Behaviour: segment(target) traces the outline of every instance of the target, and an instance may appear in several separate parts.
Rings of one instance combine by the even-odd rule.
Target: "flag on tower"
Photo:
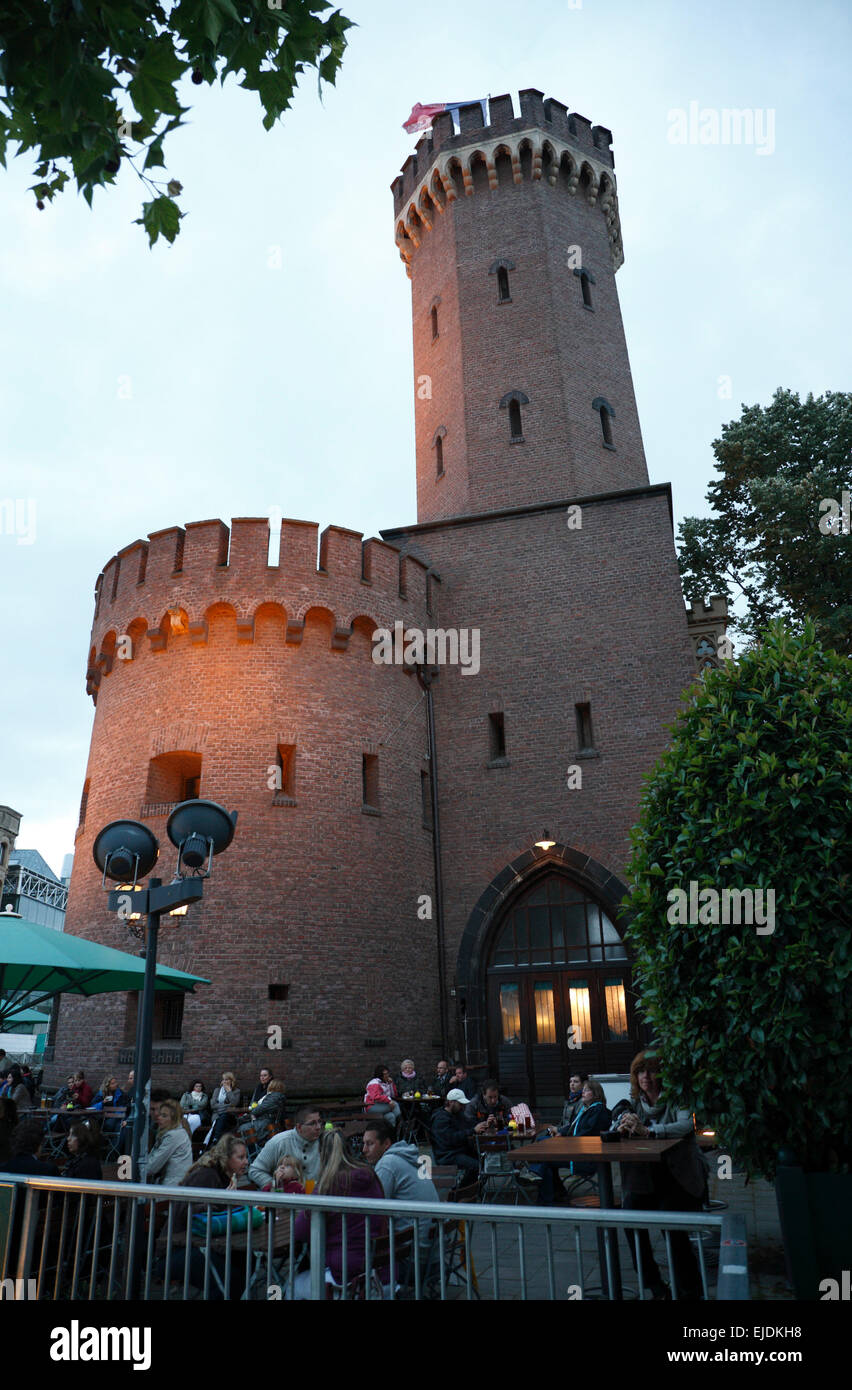
[[[403,124],[403,128],[410,134],[416,133],[429,128],[438,114],[448,111],[453,113],[454,121],[458,119],[456,114],[460,106],[474,104],[473,102],[458,102],[454,103],[421,104],[416,102],[408,119]],[[484,125],[487,124],[486,98],[476,99],[482,107]]]

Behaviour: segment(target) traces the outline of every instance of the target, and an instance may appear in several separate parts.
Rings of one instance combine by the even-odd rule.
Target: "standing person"
[[[257,1105],[264,1097],[267,1093],[269,1085],[273,1078],[273,1074],[270,1068],[264,1066],[260,1069],[259,1080],[253,1091],[250,1102],[251,1106]]]
[[[68,1150],[71,1157],[63,1173],[63,1177],[70,1178],[99,1180],[103,1178],[102,1164],[98,1155],[100,1140],[100,1135],[97,1125],[87,1120],[72,1124],[67,1141]]]
[[[386,1198],[409,1202],[438,1202],[440,1198],[433,1181],[421,1170],[419,1150],[415,1144],[395,1140],[394,1132],[384,1120],[376,1119],[368,1122],[364,1132],[362,1155],[374,1167]],[[428,1216],[418,1220],[418,1225],[422,1252],[429,1232],[432,1218]],[[414,1223],[411,1217],[400,1217],[396,1226],[400,1231],[409,1229]]]
[[[476,1122],[466,1119],[463,1112],[469,1100],[464,1092],[456,1087],[448,1092],[444,1106],[435,1111],[432,1121],[432,1145],[435,1162],[439,1164],[454,1164],[472,1175],[478,1175],[479,1165],[477,1158],[470,1152],[470,1138],[473,1133],[484,1133],[488,1127],[487,1121]]]
[[[631,1066],[631,1109],[620,1114],[617,1132],[636,1138],[676,1139],[680,1141],[662,1154],[660,1162],[655,1164],[624,1163],[622,1170],[622,1208],[626,1210],[698,1211],[702,1209],[706,1185],[706,1172],[696,1140],[692,1113],[687,1109],[677,1107],[665,1097],[662,1076],[662,1062],[658,1053],[648,1050],[636,1055]],[[700,1273],[687,1231],[670,1234],[672,1259],[679,1300],[696,1301],[703,1297]],[[634,1264],[638,1271],[634,1235],[638,1234],[644,1282],[657,1300],[671,1299],[671,1292],[663,1281],[652,1251],[648,1229],[625,1231]]]
[[[388,1066],[384,1064],[378,1064],[374,1077],[368,1082],[364,1098],[364,1105],[367,1113],[376,1116],[392,1113],[394,1125],[400,1116],[397,1091]]]
[[[249,1176],[256,1187],[267,1190],[272,1186],[274,1176],[282,1157],[295,1156],[302,1160],[306,1179],[316,1182],[320,1174],[320,1149],[319,1140],[323,1124],[321,1114],[315,1106],[307,1105],[297,1111],[293,1129],[281,1132],[270,1139],[261,1150],[250,1167]]]
[[[315,1191],[316,1196],[337,1196],[367,1199],[385,1197],[381,1183],[371,1167],[352,1163],[346,1156],[340,1133],[335,1130],[325,1131],[320,1145],[321,1157],[320,1174]],[[347,1279],[351,1280],[364,1271],[366,1263],[366,1217],[348,1214],[346,1220]],[[342,1282],[344,1238],[342,1216],[331,1214],[326,1219],[326,1280],[339,1286]],[[296,1219],[294,1232],[296,1240],[303,1242],[309,1239],[311,1217],[307,1212],[300,1212]],[[307,1298],[310,1288],[310,1272],[296,1276],[293,1298]],[[386,1222],[372,1217],[370,1221],[370,1237],[374,1238],[385,1234]]]
[[[179,1103],[172,1098],[159,1103],[157,1110],[158,1133],[148,1158],[146,1182],[158,1177],[164,1186],[174,1186],[180,1183],[192,1166],[192,1146],[189,1131],[185,1128]]]

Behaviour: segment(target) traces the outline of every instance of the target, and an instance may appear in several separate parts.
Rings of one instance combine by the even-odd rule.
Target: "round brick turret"
[[[319,536],[313,523],[283,520],[279,564],[268,565],[269,522],[254,518],[200,522],[159,532],[118,552],[100,576],[86,682],[97,704],[67,915],[67,929],[123,949],[135,949],[126,927],[109,910],[90,849],[100,827],[121,817],[145,820],[161,843],[156,875],[168,882],[177,856],[165,834],[171,805],[194,792],[240,813],[234,843],[216,862],[201,904],[162,925],[160,958],[213,981],[186,1000],[181,1043],[170,1041],[168,1015],[161,1015],[156,1043],[180,1060],[155,1067],[154,1084],[180,1086],[196,1071],[211,1085],[210,1067],[234,1069],[245,1088],[265,1060],[296,1090],[363,1086],[376,1060],[364,1044],[382,1041],[397,1060],[421,1040],[439,1036],[434,961],[434,922],[419,919],[417,894],[432,894],[432,832],[424,823],[421,773],[427,772],[425,718],[417,681],[401,667],[374,664],[372,633],[397,622],[426,629],[437,612],[439,583],[422,562],[381,541],[332,525]],[[57,1074],[80,1062],[80,1038],[86,1037],[86,1063],[97,1073],[116,1070],[119,1050],[135,1043],[135,1001],[108,995],[92,1001],[64,998],[55,1058]],[[280,1027],[284,1051],[267,1050],[268,1028]]]

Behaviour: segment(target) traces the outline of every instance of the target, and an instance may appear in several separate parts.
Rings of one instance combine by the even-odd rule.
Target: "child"
[[[303,1160],[297,1156],[286,1155],[276,1169],[274,1176],[273,1190],[286,1193],[305,1193]]]

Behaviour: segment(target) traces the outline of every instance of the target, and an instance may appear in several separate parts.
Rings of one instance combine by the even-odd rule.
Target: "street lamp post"
[[[213,856],[230,846],[238,817],[212,801],[194,799],[178,804],[168,820],[167,834],[179,851],[175,879],[166,885],[158,878],[150,879],[147,889],[137,889],[137,880],[151,871],[159,854],[159,843],[148,828],[139,822],[124,820],[109,823],[95,839],[92,856],[101,870],[104,888],[109,878],[123,886],[109,891],[108,908],[123,918],[147,914],[144,984],[139,1009],[135,1066],[134,1118],[132,1129],[132,1172],[134,1181],[144,1182],[147,1166],[147,1140],[149,1125],[153,1031],[153,1016],[160,917],[201,899],[204,879],[210,875]]]

